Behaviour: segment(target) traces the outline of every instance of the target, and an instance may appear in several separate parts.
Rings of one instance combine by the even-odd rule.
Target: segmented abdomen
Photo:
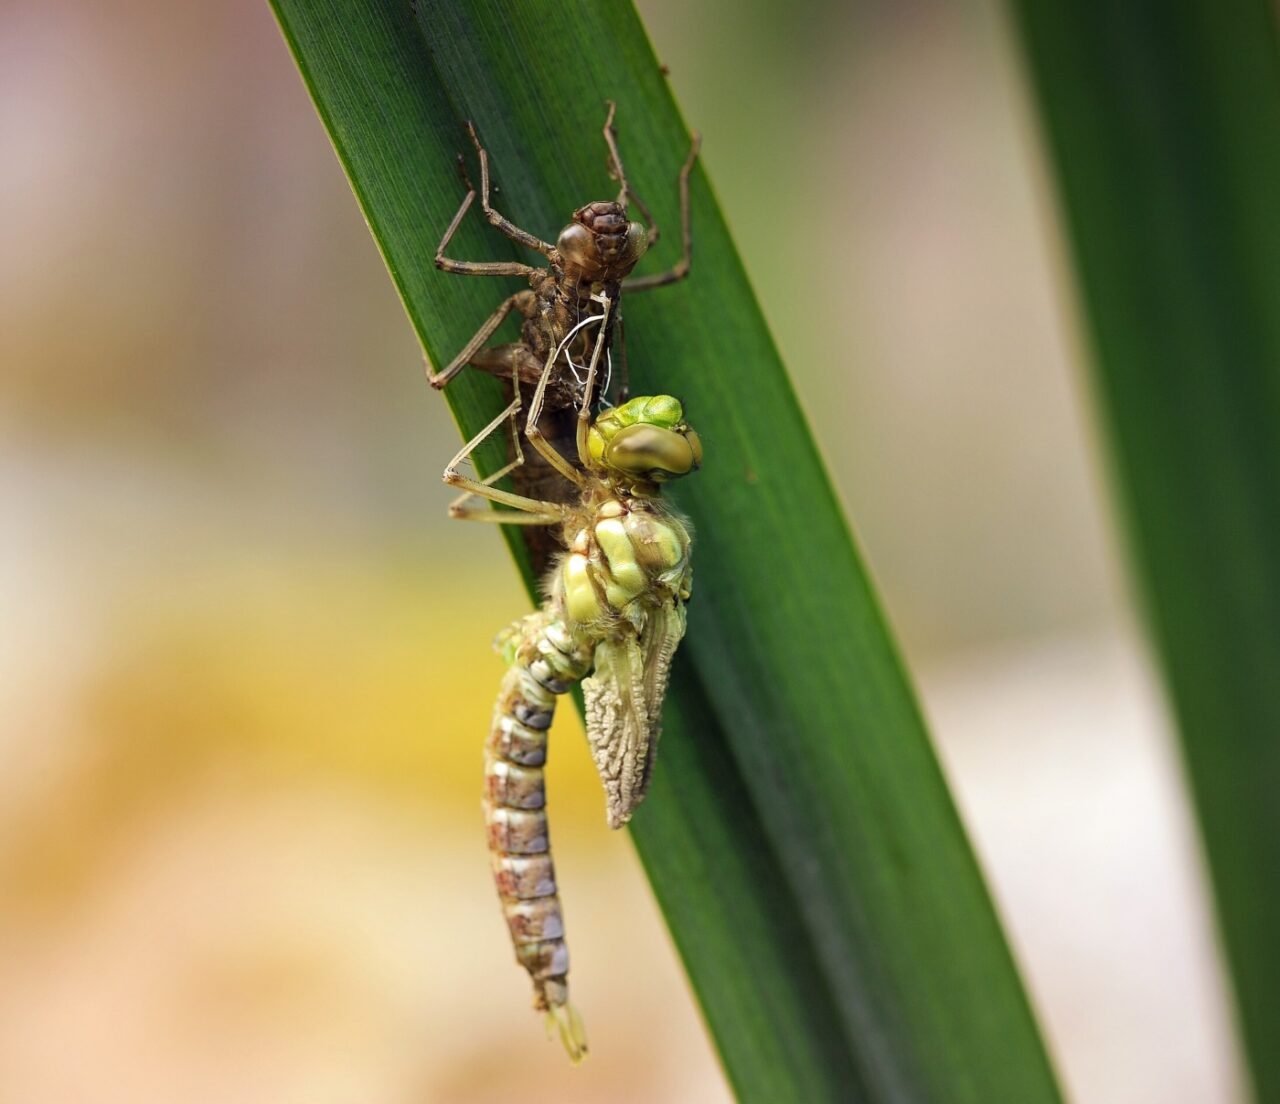
[[[503,679],[486,748],[484,805],[495,880],[519,963],[532,975],[535,1008],[555,1013],[567,1005],[568,956],[550,849],[545,803],[544,765],[556,698],[591,670],[591,648],[576,643],[562,622],[545,609],[523,619],[511,629],[503,650],[511,651],[511,665]]]

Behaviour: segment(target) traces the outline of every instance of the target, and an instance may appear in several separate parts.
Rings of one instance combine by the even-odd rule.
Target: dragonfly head
[[[574,211],[573,221],[560,233],[556,247],[564,264],[577,269],[593,280],[602,278],[621,279],[627,275],[647,250],[650,236],[643,224],[628,220],[625,209],[615,201],[596,201]]]
[[[598,415],[588,434],[588,449],[591,459],[615,479],[646,484],[661,484],[688,474],[701,466],[702,449],[699,437],[685,422],[682,403],[671,395],[639,396]]]

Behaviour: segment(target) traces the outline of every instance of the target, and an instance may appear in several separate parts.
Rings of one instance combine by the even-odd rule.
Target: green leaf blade
[[[740,1100],[1057,1101],[1057,1090],[1007,948],[931,749],[909,684],[703,170],[693,175],[695,274],[682,285],[628,298],[625,304],[633,393],[666,391],[680,396],[707,446],[706,467],[672,495],[696,525],[695,597],[666,712],[668,720],[652,791],[632,831]],[[384,250],[426,348],[441,363],[465,342],[503,293],[501,282],[412,273],[429,259],[461,196],[452,160],[462,145],[461,120],[473,118],[492,158],[500,211],[544,237],[553,236],[575,207],[617,191],[604,172],[603,100],[617,99],[621,150],[632,184],[659,218],[665,237],[642,271],[659,271],[679,254],[675,178],[689,138],[631,6],[419,2],[414,31],[420,56],[399,63],[408,10],[347,0],[321,12],[300,0],[275,0],[301,65],[369,95],[366,104],[346,103],[348,130],[365,132],[338,149],[351,176],[383,175],[378,193],[398,212],[394,221],[367,213]],[[402,115],[377,102],[381,96],[416,99],[429,119],[404,163],[394,164],[377,131]],[[451,254],[469,258],[519,255],[478,219],[467,219]],[[386,55],[417,84],[392,90],[363,71]],[[475,429],[496,409],[448,389],[466,431]],[[352,64],[322,42],[325,36],[364,43],[364,57]],[[372,204],[375,189],[356,185],[363,203]],[[312,94],[327,96],[313,72]]]

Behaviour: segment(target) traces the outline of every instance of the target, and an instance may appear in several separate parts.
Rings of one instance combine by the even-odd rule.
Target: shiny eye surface
[[[685,434],[649,425],[640,424],[627,427],[619,431],[608,444],[604,458],[608,465],[623,472],[659,481],[688,474],[698,466],[701,456],[701,448],[696,436],[691,434],[692,442]]]
[[[647,228],[639,222],[631,222],[628,227],[627,234],[627,250],[631,259],[638,260],[647,250],[649,243],[649,236]]]
[[[587,266],[599,263],[592,233],[586,227],[578,223],[570,223],[558,236],[556,247],[564,260],[578,266]]]
[[[696,432],[690,429],[686,429],[684,435],[693,453],[693,465],[695,469],[701,467],[703,458],[702,448],[700,438]]]

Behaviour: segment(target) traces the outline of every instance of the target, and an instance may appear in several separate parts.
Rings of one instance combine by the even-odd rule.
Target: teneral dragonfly
[[[475,441],[460,451],[445,471],[445,481],[507,509],[469,510],[466,516],[527,525],[558,527],[566,549],[549,573],[542,607],[509,627],[497,642],[509,666],[500,689],[485,752],[485,809],[493,871],[518,960],[533,979],[535,1008],[548,1013],[573,1061],[586,1054],[584,1025],[568,1000],[568,953],[550,849],[543,768],[556,697],[582,682],[589,747],[605,788],[608,824],[616,828],[626,823],[648,789],[660,727],[661,709],[673,656],[685,630],[685,604],[691,593],[691,536],[686,522],[660,497],[663,484],[698,469],[703,450],[677,399],[664,395],[633,398],[592,418],[590,398],[601,349],[595,346],[576,423],[576,467],[537,434],[526,439],[577,491],[571,503],[518,495],[463,475],[457,467]],[[531,404],[530,424],[536,426],[550,365]],[[611,303],[601,304],[606,321]]]

